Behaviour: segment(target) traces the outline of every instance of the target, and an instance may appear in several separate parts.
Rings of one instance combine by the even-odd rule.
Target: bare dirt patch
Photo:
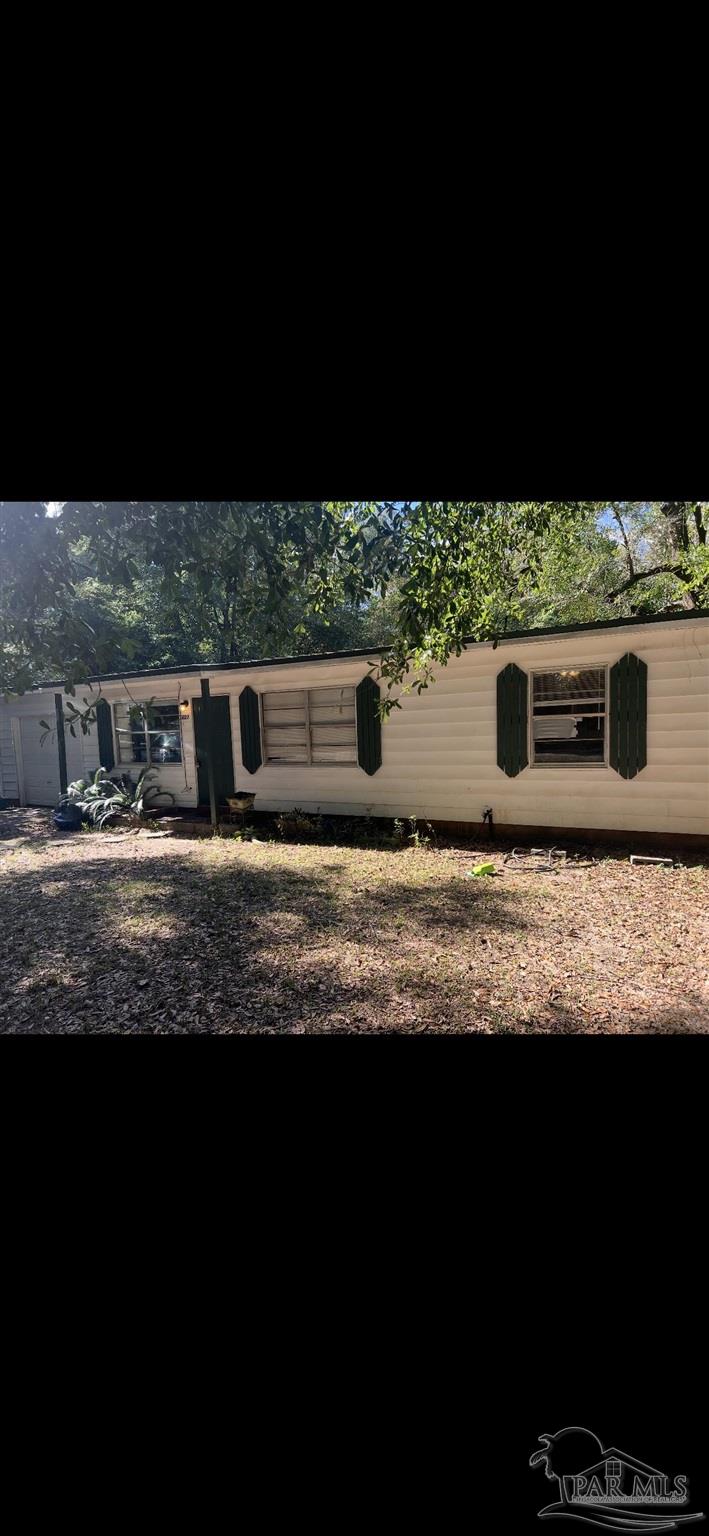
[[[670,870],[630,866],[626,856],[613,854],[590,868],[570,866],[553,874],[520,872],[492,853],[498,873],[492,880],[466,881],[465,875],[490,849],[386,849],[80,834],[64,837],[51,834],[44,813],[23,813],[37,819],[0,836],[0,904],[3,962],[0,978],[0,1033],[361,1033],[709,1034],[709,867],[699,863]]]

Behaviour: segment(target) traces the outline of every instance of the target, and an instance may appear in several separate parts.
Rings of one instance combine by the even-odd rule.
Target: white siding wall
[[[360,814],[371,807],[375,815],[425,817],[441,820],[480,822],[482,810],[492,805],[496,824],[709,834],[709,620],[681,620],[677,622],[521,641],[473,647],[439,671],[437,682],[421,695],[406,695],[382,730],[382,768],[372,777],[350,766],[265,765],[252,777],[241,766],[237,693],[248,683],[255,690],[357,682],[368,670],[367,658],[254,669],[247,675],[234,674],[237,691],[233,700],[234,755],[239,788],[256,788],[258,809],[293,807]],[[497,767],[496,677],[510,661],[526,670],[612,664],[630,649],[648,663],[648,767],[629,782],[608,767],[530,767],[512,780]]]
[[[0,751],[3,761],[3,795],[11,799],[19,799],[21,791],[15,742],[24,741],[28,751],[27,777],[32,785],[44,779],[48,783],[59,776],[56,738],[50,735],[42,746],[41,718],[54,722],[54,694],[32,693],[5,703],[0,701]],[[42,803],[49,803],[53,795],[42,796]]]
[[[156,765],[154,779],[150,781],[173,795],[176,807],[192,808],[198,804],[197,773],[192,716],[182,721],[183,763]],[[129,681],[131,699],[139,703],[149,700],[172,702],[190,700],[200,696],[200,680],[197,675],[181,677],[149,677],[143,680]],[[94,726],[89,737],[84,738],[84,767],[93,773],[99,765],[98,742]],[[102,695],[113,711],[114,703],[126,702],[126,693],[121,684],[103,684]],[[129,773],[135,779],[140,771],[139,765],[120,764],[116,761],[115,768]],[[164,809],[169,812],[169,804]]]
[[[3,762],[3,792],[6,798],[17,798],[19,794],[18,774],[12,740],[11,720],[25,721],[27,730],[32,718],[32,735],[36,724],[41,718],[53,725],[55,718],[55,691],[42,690],[26,694],[7,703],[0,703],[0,756]],[[86,775],[94,761],[98,767],[98,756],[94,727],[89,737],[85,739],[78,728],[76,738],[65,732],[68,782]],[[56,768],[58,775],[58,751],[56,735],[54,730],[39,750],[48,755],[52,769]],[[41,741],[41,729],[37,726],[37,738]]]
[[[0,701],[0,753],[7,740],[6,756],[3,760],[3,794],[10,799],[18,796],[16,765],[11,733],[11,718],[40,715],[49,721],[54,722],[54,691],[41,690],[21,697],[6,704]],[[160,765],[154,782],[175,795],[175,805],[193,808],[197,803],[195,753],[191,716],[183,725],[185,760],[183,765]],[[93,775],[99,765],[98,731],[94,724],[85,737],[78,726],[75,739],[66,731],[67,769],[68,781]],[[176,701],[179,679],[166,679],[164,684],[157,684],[154,677],[141,682],[130,682],[131,696],[139,701],[155,698]],[[121,685],[113,684],[104,686],[103,696],[110,705],[127,697]],[[182,698],[200,695],[200,682],[193,677],[182,679]],[[43,748],[57,761],[57,741],[53,733]],[[124,765],[135,779],[139,770],[137,766]],[[81,701],[81,688],[76,691]]]
[[[70,746],[72,739],[67,732],[67,770],[69,783],[78,778],[92,778],[100,764],[99,757],[97,729],[95,725],[90,728],[86,737],[78,729],[76,741]]]
[[[479,823],[483,808],[492,806],[496,824],[709,834],[709,620],[693,619],[522,641],[473,647],[438,671],[438,680],[423,695],[406,695],[382,730],[383,767],[371,777],[357,766],[265,764],[253,777],[242,766],[238,698],[245,685],[257,691],[355,684],[368,672],[372,658],[333,660],[223,672],[204,670],[214,695],[230,696],[236,787],[257,791],[256,809],[275,810],[300,807],[333,813],[405,816]],[[526,670],[611,664],[630,649],[648,663],[648,767],[628,782],[608,767],[530,767],[512,780],[497,767],[496,677],[510,661]],[[161,766],[158,779],[182,807],[196,806],[198,798],[192,717],[183,722],[184,765]],[[17,794],[9,721],[14,714],[53,709],[53,694],[47,692],[0,706],[0,756],[5,796]],[[173,700],[200,697],[199,676],[147,679],[129,684],[133,698]],[[76,777],[74,757],[78,748],[85,775],[99,765],[95,731],[75,744],[67,737],[69,778]],[[109,704],[126,697],[122,685],[110,684],[102,689]]]
[[[0,700],[0,796],[11,800],[18,799],[18,788],[16,764],[10,724],[11,718],[9,707]]]

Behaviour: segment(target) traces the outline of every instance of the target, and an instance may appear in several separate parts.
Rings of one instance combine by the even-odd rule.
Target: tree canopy
[[[0,692],[20,692],[37,683],[62,677],[71,691],[77,682],[112,671],[375,646],[384,647],[383,675],[394,685],[426,687],[433,669],[471,639],[489,638],[520,629],[709,603],[709,502],[244,502],[0,502]]]

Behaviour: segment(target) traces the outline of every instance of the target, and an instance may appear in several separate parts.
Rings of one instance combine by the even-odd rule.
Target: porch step
[[[162,817],[154,824],[162,831],[174,836],[205,837],[212,836],[214,831],[209,817],[192,820],[181,816],[176,817]],[[235,829],[235,825],[227,817],[219,817],[218,828],[226,828]]]

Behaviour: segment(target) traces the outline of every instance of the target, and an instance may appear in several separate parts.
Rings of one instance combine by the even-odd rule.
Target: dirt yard
[[[675,870],[630,866],[627,853],[604,855],[590,868],[582,861],[552,873],[517,870],[494,849],[495,877],[472,881],[464,875],[491,850],[435,847],[401,850],[119,834],[50,835],[45,812],[0,812],[1,1033],[166,1033],[709,1034],[709,867],[694,858]]]

